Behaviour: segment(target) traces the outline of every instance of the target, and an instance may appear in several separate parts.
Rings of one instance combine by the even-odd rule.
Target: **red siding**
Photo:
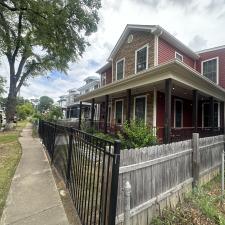
[[[112,67],[109,68],[101,73],[101,77],[105,72],[106,74],[106,84],[112,83]],[[102,81],[102,78],[101,79]]]
[[[183,99],[180,98],[175,96],[172,96],[171,109],[171,127],[174,127],[174,100],[175,98],[180,99],[183,101],[183,127],[191,127],[192,125],[192,102],[191,100]],[[164,118],[165,104],[165,100],[164,93],[158,92],[157,95],[157,127],[164,127]]]
[[[182,99],[175,96],[172,96],[171,109],[171,126],[173,129],[174,125],[174,100],[175,98],[180,99],[183,101],[183,127],[192,127],[192,100]],[[157,118],[156,125],[158,129],[158,135],[159,139],[162,139],[163,135],[164,120],[165,104],[165,98],[164,93],[158,92],[157,93]]]
[[[201,74],[201,62],[208,59],[212,58],[219,57],[219,85],[224,88],[225,88],[225,49],[221,49],[219,50],[211,51],[203,53],[200,53],[200,58],[196,65],[197,65],[197,68],[196,68]]]
[[[159,44],[158,55],[158,62],[159,64],[164,63],[175,58],[175,52],[177,52],[183,55],[183,62],[190,66],[190,67],[194,68],[194,60],[193,59],[187,56],[187,55],[180,51],[176,48],[172,46],[167,42],[164,40],[160,38],[159,37],[158,46]]]

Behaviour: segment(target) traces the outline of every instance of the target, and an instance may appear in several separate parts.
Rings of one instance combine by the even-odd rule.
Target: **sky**
[[[85,52],[82,57],[75,63],[71,63],[67,76],[56,71],[49,72],[48,77],[38,77],[28,80],[27,85],[21,88],[20,95],[26,98],[38,98],[41,96],[46,95],[52,98],[56,101],[60,95],[67,94],[68,89],[81,87],[84,83],[84,80],[87,76],[96,75],[95,71],[105,64],[109,55],[124,29],[127,24],[159,25],[165,29],[185,44],[195,51],[222,45],[225,45],[225,0],[102,0],[102,7],[99,11],[100,21],[98,25],[98,31],[92,34],[88,39],[91,45],[87,47]],[[7,64],[3,58],[0,67],[0,75],[5,75],[9,73]]]

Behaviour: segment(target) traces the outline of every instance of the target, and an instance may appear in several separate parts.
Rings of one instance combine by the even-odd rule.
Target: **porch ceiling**
[[[173,60],[171,61],[151,68],[146,71],[141,72],[137,74],[132,75],[122,80],[114,82],[88,93],[77,97],[76,100],[89,102],[95,97],[96,102],[100,102],[104,100],[104,95],[110,95],[110,97],[114,97],[123,95],[126,95],[126,90],[131,88],[132,93],[141,91],[143,92],[146,90],[153,90],[153,88],[162,91],[164,90],[164,80],[170,78],[173,80],[173,84],[177,87],[179,87],[177,91],[180,89],[184,95],[189,96],[186,94],[191,93],[190,91],[195,89],[200,91],[204,95],[208,96],[212,96],[218,100],[225,101],[225,90],[221,87],[211,81],[190,67],[181,62],[177,60]],[[187,89],[187,92],[183,91]]]

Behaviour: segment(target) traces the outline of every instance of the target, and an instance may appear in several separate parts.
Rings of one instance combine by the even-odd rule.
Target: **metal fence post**
[[[53,164],[54,157],[55,145],[56,134],[57,126],[58,125],[54,124],[53,134],[52,137],[52,143],[50,143],[50,145],[51,151],[50,149],[51,155],[51,164]],[[51,141],[51,138],[47,137],[50,139]]]
[[[131,186],[129,182],[128,181],[125,183],[124,192],[124,225],[130,225],[130,200],[131,190]]]
[[[66,180],[67,189],[69,184],[70,178],[71,163],[72,157],[72,150],[73,134],[73,129],[71,128],[67,129],[69,130],[69,140],[68,153],[67,168],[66,175],[67,181]]]
[[[109,217],[109,225],[115,225],[116,214],[117,202],[118,184],[119,173],[120,159],[120,155],[121,143],[119,140],[115,140],[114,145],[114,155],[112,169],[112,178],[111,187],[110,200]]]
[[[197,133],[193,133],[192,136],[192,146],[193,150],[192,159],[192,165],[193,187],[194,187],[198,186],[199,182],[200,172],[200,159],[199,142],[199,134]]]

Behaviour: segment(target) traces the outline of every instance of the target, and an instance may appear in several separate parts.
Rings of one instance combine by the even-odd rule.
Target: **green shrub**
[[[122,131],[118,133],[119,139],[121,140],[122,148],[129,148],[127,149],[133,148],[137,148],[149,146],[154,145],[157,143],[157,138],[154,134],[154,133],[153,129],[148,126],[142,121],[140,121],[134,120],[130,122],[130,124],[126,121],[123,126],[123,130]]]
[[[101,132],[96,132],[98,133],[94,133],[94,137],[95,136],[99,138],[103,139],[107,141],[114,142],[115,138],[112,138],[114,137],[108,134],[105,134]]]

